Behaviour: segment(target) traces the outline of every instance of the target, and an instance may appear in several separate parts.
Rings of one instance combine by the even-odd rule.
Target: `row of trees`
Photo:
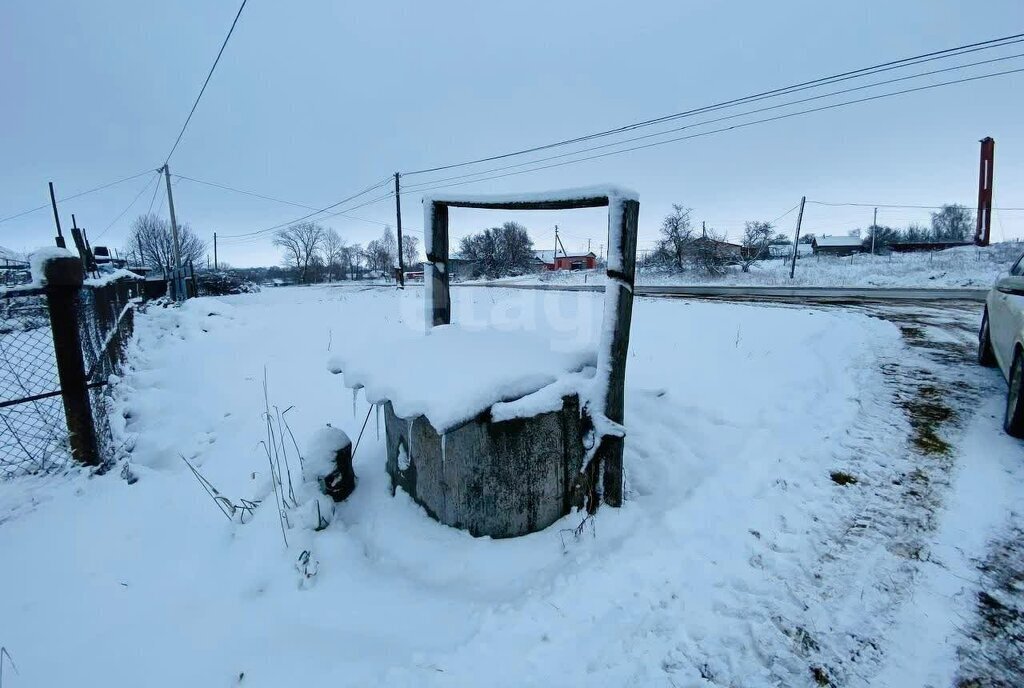
[[[928,242],[967,242],[973,234],[975,227],[975,214],[964,206],[956,204],[945,205],[937,212],[931,214],[930,226],[913,222],[903,229],[882,225],[871,226],[862,234],[860,230],[854,230],[851,235],[864,236],[864,247],[870,248],[873,236],[876,252],[894,244]]]
[[[791,239],[784,234],[776,232],[774,225],[768,221],[755,220],[746,222],[739,244],[726,242],[724,235],[710,228],[695,229],[692,219],[692,209],[674,203],[671,212],[663,219],[655,247],[642,261],[642,265],[675,271],[692,270],[712,275],[722,275],[730,264],[739,264],[745,273],[755,261],[769,257],[771,245],[791,245]],[[967,242],[972,234],[975,224],[974,214],[962,205],[950,204],[931,214],[930,226],[914,223],[902,229],[881,225],[869,227],[864,233],[859,229],[849,233],[853,236],[862,236],[865,249],[870,248],[874,236],[875,251],[884,250],[892,244],[926,242]],[[812,243],[815,236],[809,233],[801,236],[800,243]]]
[[[360,279],[367,273],[390,276],[397,265],[397,239],[390,226],[385,227],[381,237],[368,242],[365,248],[359,244],[348,244],[337,231],[314,222],[301,222],[276,231],[272,243],[283,251],[285,266],[294,270],[298,280],[303,283],[344,279]],[[419,259],[419,240],[417,236],[404,235],[403,240],[403,262],[407,268],[416,264]]]

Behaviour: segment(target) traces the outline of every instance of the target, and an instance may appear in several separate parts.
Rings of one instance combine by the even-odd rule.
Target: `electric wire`
[[[156,189],[160,188],[158,182],[160,174],[157,172],[139,191],[128,205],[93,239],[94,244],[97,241],[133,207],[138,200],[154,181],[157,181]]]
[[[369,193],[392,181],[392,177],[389,176],[373,185],[334,203],[303,216],[265,228],[251,232],[242,233],[230,235],[225,235],[225,238],[238,238],[261,235],[288,225],[303,221],[324,213],[359,197]],[[340,212],[346,212],[356,208],[348,208]]]
[[[1019,68],[942,82],[846,101],[741,123],[688,135],[631,147],[622,150],[603,153],[572,160],[471,180],[438,185],[424,188],[414,189],[409,193],[415,193],[475,183],[569,165],[610,156],[725,132],[798,116],[910,93],[924,91],[941,87],[1024,72],[1024,68]]]
[[[179,133],[165,160],[165,165],[167,164],[181,141],[184,134],[210,81],[215,70],[233,32],[237,24],[241,14],[248,0],[242,0],[241,4],[226,36],[208,73],[205,80]]]
[[[607,130],[533,147],[472,160],[403,172],[404,176],[429,173],[503,159],[612,135],[680,118],[773,97],[790,94],[798,91],[909,66],[939,59],[944,59],[982,50],[994,49],[1023,41],[1024,33],[1012,35],[913,56],[795,84],[668,115],[633,123]]]
[[[152,172],[152,169],[148,169],[133,175],[104,184],[88,190],[80,192],[61,198],[56,202],[61,203],[78,198],[136,179]],[[18,218],[40,210],[51,208],[51,205],[49,203],[11,215],[0,219],[0,223]]]
[[[986,64],[1024,57],[1023,53],[982,61],[954,66],[840,90],[721,117],[689,124],[683,126],[565,153],[500,167],[409,185],[404,190],[415,191],[434,184],[488,174],[494,172],[522,167],[537,163],[569,157],[583,153],[615,147],[642,140],[663,136],[685,130],[800,104],[853,92],[951,71],[959,70]]]

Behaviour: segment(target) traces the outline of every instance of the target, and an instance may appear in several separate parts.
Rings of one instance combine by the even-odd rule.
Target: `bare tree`
[[[327,228],[324,232],[323,240],[321,250],[329,281],[334,279],[335,275],[341,272],[345,253],[346,243],[335,229],[331,228]]]
[[[523,274],[531,270],[534,258],[533,243],[525,226],[515,222],[505,222],[502,226],[486,229],[481,232],[464,237],[460,243],[460,253],[466,258],[477,262],[479,272],[491,278]]]
[[[397,242],[394,234],[390,226],[386,226],[380,239],[371,240],[362,252],[362,256],[366,263],[367,268],[371,271],[380,273],[385,277],[390,277],[397,260]]]
[[[680,271],[684,269],[691,244],[693,240],[693,230],[691,224],[691,209],[678,204],[673,204],[673,210],[663,220],[660,230],[662,237],[658,240],[655,252],[658,261]]]
[[[724,275],[730,262],[737,258],[736,254],[730,250],[730,246],[725,240],[724,236],[709,227],[703,236],[692,240],[685,249],[687,259],[689,263],[696,271],[715,277]]]
[[[933,241],[966,241],[973,230],[975,222],[973,213],[964,206],[956,204],[948,204],[943,206],[939,212],[931,214],[932,237]]]
[[[285,263],[295,268],[299,276],[301,282],[305,283],[308,278],[310,264],[318,254],[324,239],[324,227],[314,222],[302,222],[277,231],[274,235],[273,244],[283,250]]]
[[[404,264],[407,269],[419,262],[419,240],[417,236],[407,234],[403,236],[403,242],[402,251]]]
[[[762,259],[768,251],[768,247],[774,241],[772,233],[773,226],[770,222],[760,221],[747,221],[745,225],[744,233],[741,245],[740,262],[743,272],[748,272],[751,265],[758,260]]]
[[[353,244],[343,248],[343,264],[345,273],[348,275],[348,279],[358,279],[361,275],[362,269],[363,249],[361,245],[357,244]]]
[[[159,269],[174,265],[174,250],[173,233],[168,221],[152,214],[138,216],[133,223],[130,231],[129,246],[131,250],[140,252],[143,264]],[[207,244],[195,234],[187,223],[181,223],[178,228],[180,255],[183,264],[200,261],[205,254]]]

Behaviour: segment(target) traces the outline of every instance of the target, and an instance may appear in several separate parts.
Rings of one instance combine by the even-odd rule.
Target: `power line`
[[[287,205],[303,208],[309,210],[318,210],[313,206],[286,200],[236,188],[223,184],[201,180],[183,175],[179,174],[173,174],[172,176],[199,184],[234,192],[240,194],[246,195]]]
[[[811,200],[805,201],[810,204],[833,207],[868,207],[930,210],[941,209],[946,206],[940,205],[907,205],[893,204],[845,202],[841,203],[835,202],[827,202]],[[993,210],[1010,211],[1024,211],[1024,207],[1007,207],[1003,208],[993,208]],[[969,208],[972,206],[965,204],[957,204]]]
[[[833,75],[725,101],[719,103],[630,124],[599,132],[520,150],[457,163],[442,165],[403,173],[404,176],[427,173],[493,161],[608,136],[684,117],[788,94],[807,89],[904,67],[938,59],[943,59],[981,50],[992,49],[1021,42],[1024,33],[1008,36],[909,57],[855,70]]]
[[[658,146],[743,128],[764,123],[786,119],[793,117],[875,100],[952,85],[1023,72],[1024,68],[1020,68],[953,80],[866,97],[751,121],[711,130],[628,148],[547,165],[472,180],[412,190],[416,192],[422,192],[479,182],[538,171]]]
[[[159,181],[159,173],[157,172],[139,191],[132,200],[127,207],[124,208],[93,240],[93,242],[98,241],[113,225],[119,221],[138,200],[154,181]],[[155,188],[159,189],[159,183]]]
[[[172,147],[165,160],[166,165],[178,146],[197,107],[216,68],[244,8],[246,4],[247,0],[242,0],[241,4],[226,36],[208,73],[202,87],[193,104],[189,114],[184,123]]]
[[[835,91],[712,119],[609,143],[538,159],[466,174],[449,177],[407,186],[407,190],[414,191],[439,183],[478,176],[500,171],[522,167],[542,162],[570,157],[578,154],[620,146],[629,143],[658,137],[685,130],[808,102],[862,90],[951,71],[1023,57],[1024,53],[1007,56],[935,70]]]
[[[388,176],[375,184],[332,204],[300,217],[262,229],[251,232],[229,235],[224,235],[224,238],[243,238],[256,236],[308,219],[326,212],[366,194],[392,182],[392,177]],[[321,219],[338,215],[393,196],[393,192],[389,192],[387,195],[353,207],[344,209],[334,214]]]
[[[311,210],[318,210],[316,207],[297,202],[291,201],[233,187],[226,184],[212,182],[201,180],[183,175],[173,174],[172,176],[189,181],[212,187],[279,203]],[[341,212],[330,215],[329,217],[334,217],[338,216],[356,221],[383,226],[391,226],[392,223],[355,216]],[[409,228],[413,231],[423,232],[421,229],[413,228]]]
[[[154,188],[153,195],[150,202],[149,207],[147,211],[147,215],[151,214],[153,205],[155,201],[156,196],[159,191],[160,186],[158,182]],[[157,173],[159,176],[159,169]]]
[[[776,218],[770,221],[769,224],[774,225],[779,221],[790,214],[797,209],[801,205],[798,203]]]
[[[131,176],[101,185],[91,189],[61,198],[58,202],[64,202],[106,189],[137,178],[152,172],[151,168]],[[4,218],[0,218],[0,223],[21,217],[43,209],[48,209],[52,206],[48,203],[47,204],[18,213]]]

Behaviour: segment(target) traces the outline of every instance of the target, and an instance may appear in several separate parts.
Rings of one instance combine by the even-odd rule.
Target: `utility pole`
[[[875,242],[877,230],[877,206],[874,210],[873,221],[871,231],[871,254],[875,256]]]
[[[215,232],[213,233],[214,261],[214,270],[219,270],[218,263],[218,255],[217,250],[218,252],[217,241],[217,233]]]
[[[795,233],[793,252],[791,259],[791,264],[790,279],[794,278],[796,258],[797,258],[802,219],[806,197],[804,195],[801,199]]]
[[[183,275],[181,261],[179,236],[172,194],[169,168],[169,164],[165,163],[162,170],[164,172],[165,178],[172,232],[174,265],[175,300],[180,301],[185,299]]]
[[[706,221],[702,221],[702,238],[706,238]]]
[[[558,227],[556,223],[554,230],[555,237],[554,242],[554,250],[552,264],[552,269],[557,269],[557,257],[559,241],[558,232]]]
[[[56,246],[62,248],[66,248],[66,243],[62,233],[55,197],[53,182],[49,182],[49,191],[57,232],[57,237],[55,238]]]
[[[591,251],[591,240],[592,239],[588,238],[588,245],[587,249],[588,255]]]
[[[399,269],[398,276],[398,282],[399,288],[404,288],[404,270],[403,247],[403,241],[402,220],[400,198],[400,172],[394,172],[394,187],[396,207],[397,241],[398,265]]]
[[[992,137],[986,137],[980,141],[981,145],[981,150],[979,176],[979,187],[977,221],[974,239],[974,243],[979,246],[988,246],[990,242],[992,199],[994,175],[994,152],[995,142]]]

